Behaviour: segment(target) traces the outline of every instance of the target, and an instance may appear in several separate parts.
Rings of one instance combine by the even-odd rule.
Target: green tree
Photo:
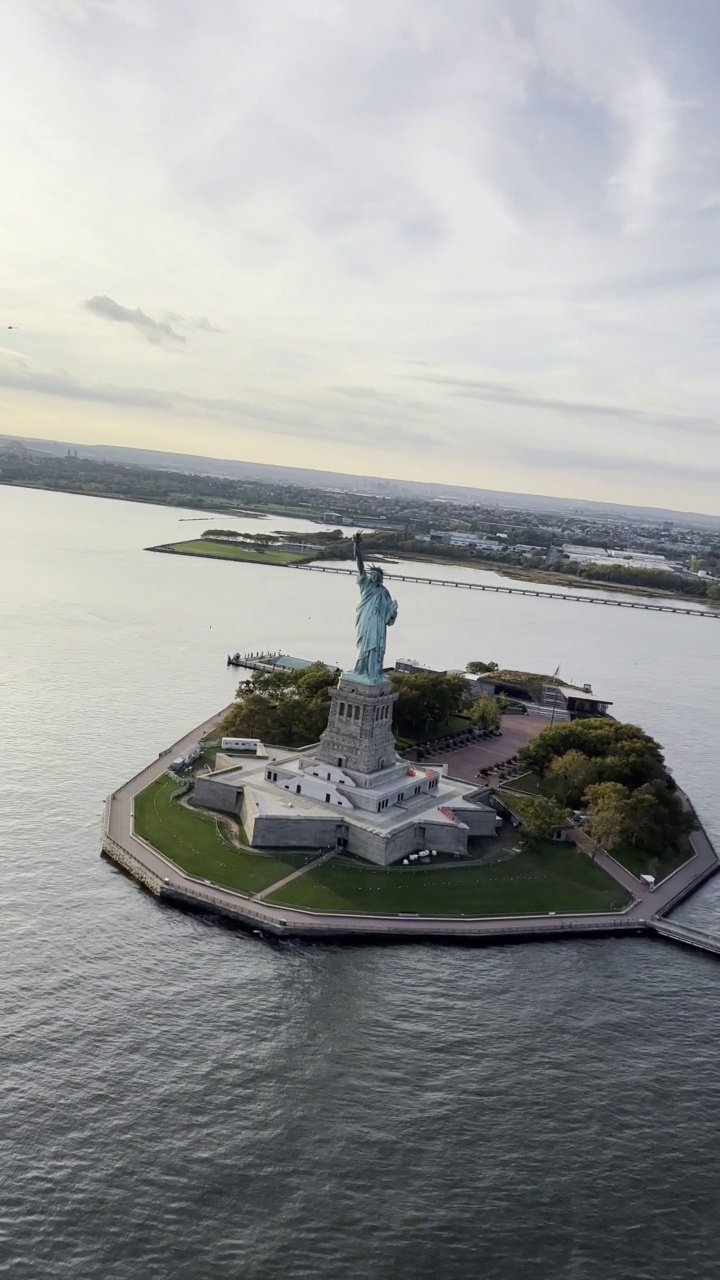
[[[604,775],[607,779],[635,786],[664,776],[664,762],[660,745],[637,726],[616,721],[609,717],[590,717],[548,727],[519,752],[520,762],[543,777],[552,760],[572,749],[581,752],[593,761],[605,761]]]
[[[394,691],[399,695],[395,705],[395,723],[399,733],[405,736],[430,736],[446,727],[448,722],[462,710],[467,698],[467,683],[464,676],[440,673],[418,673],[390,672],[390,679]]]
[[[543,796],[512,796],[512,808],[521,821],[525,837],[529,840],[549,838],[557,831],[566,826],[569,818],[568,811],[551,799]]]
[[[600,564],[593,562],[587,562],[578,566],[575,572],[580,576],[590,580],[632,585],[668,592],[674,595],[705,596],[707,592],[707,585],[705,580],[667,570],[637,566],[629,566],[617,564]]]
[[[328,690],[336,675],[322,663],[300,670],[279,670],[271,672],[256,672],[250,680],[241,684],[238,690],[238,697],[222,726],[223,733],[232,736],[255,736],[270,744],[287,746],[302,745],[317,740],[327,724],[329,709]]]
[[[621,843],[626,836],[628,827],[628,804],[631,792],[619,782],[608,781],[592,784],[586,789],[585,798],[589,820],[589,831],[594,841],[608,852]]]
[[[224,720],[222,727],[222,735],[242,737],[257,737],[266,742],[279,743],[277,708],[265,695],[249,690],[241,700],[235,704]]]
[[[586,789],[597,776],[597,765],[583,753],[573,747],[563,754],[552,759],[547,767],[546,776],[551,785],[553,793],[561,804],[577,806],[581,801]]]
[[[466,664],[466,671],[472,674],[492,673],[498,671],[498,663],[493,661],[485,662],[477,660],[473,660]]]
[[[483,696],[474,701],[469,712],[470,721],[479,728],[490,730],[500,727],[501,715],[498,703],[494,698]]]
[[[720,582],[708,584],[707,591],[707,599],[715,605],[720,604]]]
[[[626,836],[634,846],[639,847],[650,853],[659,854],[676,845],[682,836],[694,828],[694,819],[692,814],[684,809],[678,796],[663,782],[657,780],[639,787],[631,793],[627,803],[626,826]]]

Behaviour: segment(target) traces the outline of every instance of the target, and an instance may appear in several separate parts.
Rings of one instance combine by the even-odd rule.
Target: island
[[[720,585],[707,576],[702,578],[653,565],[602,558],[602,549],[597,549],[600,563],[587,556],[578,563],[564,550],[552,547],[538,556],[531,547],[491,551],[482,538],[471,539],[470,535],[416,535],[375,527],[367,536],[368,545],[377,557],[398,564],[396,557],[423,565],[458,565],[487,569],[507,579],[578,589],[600,588],[606,593],[652,600],[675,598],[683,602],[683,606],[655,605],[659,610],[720,617],[715,611],[720,603]],[[344,572],[327,564],[351,560],[354,541],[340,530],[314,532],[311,540],[299,540],[297,534],[267,533],[247,533],[227,528],[209,528],[198,538],[185,539],[147,547],[149,552],[279,566],[305,565],[321,560],[323,571]],[[590,598],[539,590],[535,594],[560,599]],[[445,586],[457,585],[449,580],[423,577],[419,580]],[[527,589],[506,587],[504,591],[531,594]],[[477,589],[490,590],[489,586],[476,584]]]
[[[175,905],[210,911],[267,936],[457,940],[483,942],[650,931],[711,948],[665,915],[718,869],[718,858],[688,799],[673,782],[658,744],[638,726],[621,723],[610,714],[611,701],[586,686],[567,686],[556,676],[501,670],[495,662],[470,662],[464,673],[385,668],[385,635],[401,612],[385,586],[382,566],[366,564],[361,535],[352,540],[358,591],[355,666],[343,672],[311,661],[258,662],[233,703],[169,748],[106,801],[103,853],[158,897]]]

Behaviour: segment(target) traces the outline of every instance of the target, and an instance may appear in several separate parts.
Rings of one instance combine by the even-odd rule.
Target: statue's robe
[[[394,623],[397,615],[397,605],[383,584],[376,581],[365,572],[358,574],[360,597],[356,613],[356,629],[357,659],[353,673],[370,681],[384,682],[383,670],[386,642],[386,627]]]

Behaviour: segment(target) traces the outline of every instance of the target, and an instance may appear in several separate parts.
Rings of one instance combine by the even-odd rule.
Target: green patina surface
[[[135,802],[135,829],[138,834],[188,874],[246,893],[258,892],[296,870],[317,855],[305,852],[262,853],[236,847],[224,833],[221,823],[212,816],[196,812],[171,799],[179,789],[176,781],[164,775],[137,796]],[[240,839],[245,840],[244,832],[239,827]]]
[[[151,549],[193,556],[237,560],[256,563],[289,564],[306,561],[312,558],[299,552],[289,551],[274,547],[269,547],[264,550],[237,546],[230,543],[214,542],[203,539],[196,539],[159,546]]]
[[[573,847],[551,842],[537,842],[534,846],[502,862],[489,865],[457,865],[449,867],[375,870],[329,862],[297,879],[266,900],[272,903],[332,912],[415,913],[422,915],[489,915],[585,911],[612,911],[626,907],[630,897],[600,868]]]

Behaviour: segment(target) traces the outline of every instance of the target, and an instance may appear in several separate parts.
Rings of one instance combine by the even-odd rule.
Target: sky
[[[0,433],[123,445],[331,470],[720,513],[720,153],[720,6],[713,0],[274,0],[27,0],[0,5]]]

